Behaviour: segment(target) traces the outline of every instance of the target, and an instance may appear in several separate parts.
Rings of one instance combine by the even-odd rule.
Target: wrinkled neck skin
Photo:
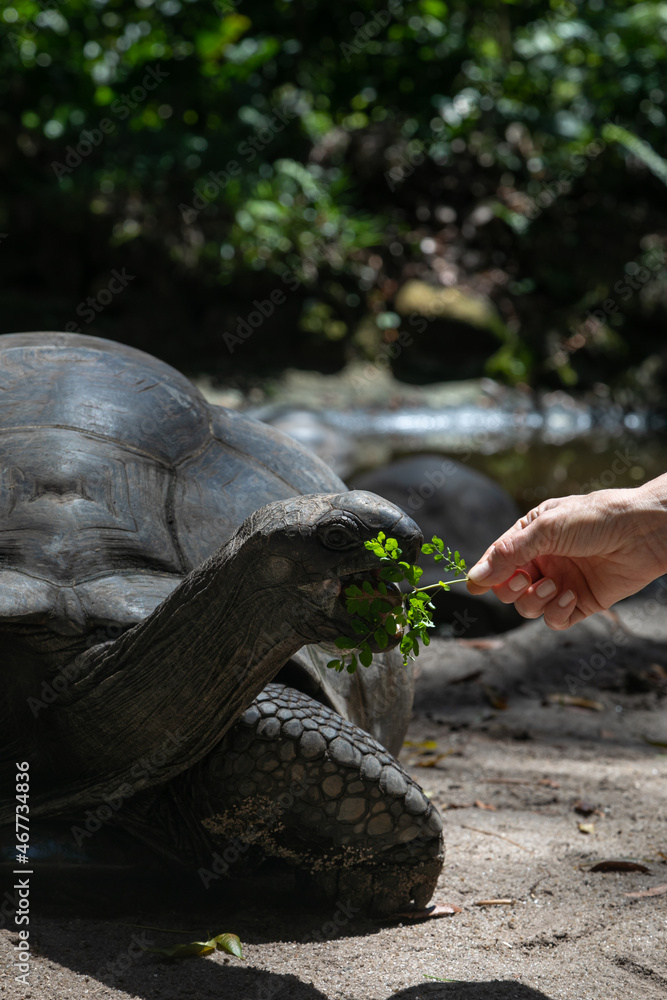
[[[35,715],[24,703],[16,708],[34,736],[36,771],[31,813],[65,814],[94,803],[126,786],[125,795],[170,779],[206,755],[279,669],[303,644],[327,637],[321,634],[339,588],[336,581],[308,580],[293,558],[272,555],[267,525],[259,516],[248,519],[226,545],[192,573],[144,620],[115,640],[88,648],[62,674],[68,674],[56,697]],[[137,761],[149,762],[138,771]]]

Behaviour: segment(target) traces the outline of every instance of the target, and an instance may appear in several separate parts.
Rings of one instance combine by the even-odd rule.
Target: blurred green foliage
[[[665,305],[658,293],[585,328],[586,313],[611,296],[627,267],[664,245],[667,3],[620,0],[449,0],[331,3],[309,0],[11,0],[0,13],[1,227],[6,234],[2,329],[20,328],[27,296],[54,326],[78,321],[75,306],[121,262],[137,269],[137,281],[93,330],[136,341],[176,361],[189,349],[214,364],[223,352],[221,331],[289,270],[300,294],[280,318],[284,363],[322,358],[335,365],[356,349],[354,331],[365,314],[387,315],[403,277],[437,275],[436,256],[455,265],[452,280],[480,286],[498,305],[509,336],[489,353],[495,377],[584,385],[640,365],[663,324]],[[640,310],[645,321],[646,342],[627,332]],[[145,330],[151,320],[163,329],[162,349]],[[378,345],[392,336],[378,324]],[[664,266],[651,279],[662,283]]]

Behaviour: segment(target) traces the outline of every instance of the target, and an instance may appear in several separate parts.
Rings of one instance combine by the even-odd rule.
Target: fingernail
[[[517,592],[525,588],[530,582],[529,578],[525,574],[519,573],[511,578],[508,585],[510,590],[513,592]]]
[[[537,587],[535,593],[541,598],[545,598],[550,596],[557,591],[556,583],[552,580],[546,580]]]
[[[468,570],[468,578],[474,582],[479,582],[488,576],[491,570],[490,562],[488,560],[484,560]]]
[[[559,607],[563,608],[567,606],[574,599],[575,595],[570,589],[561,595],[557,602]]]

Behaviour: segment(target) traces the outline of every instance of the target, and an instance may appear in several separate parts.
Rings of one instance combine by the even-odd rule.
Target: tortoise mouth
[[[372,599],[378,598],[389,603],[392,607],[396,607],[401,603],[402,595],[397,585],[389,581],[381,580],[379,568],[375,568],[339,576],[341,587],[338,599],[345,609],[347,598],[346,592],[347,588],[353,585],[363,589],[363,583],[369,583],[373,593],[368,595]],[[386,594],[379,591],[380,583],[384,584],[386,588]]]
[[[347,600],[346,589],[353,584],[365,591],[370,604],[373,599],[380,599],[395,608],[401,604],[403,596],[395,583],[381,580],[380,568],[345,575],[340,577],[341,589],[337,599],[347,622],[354,620],[369,627],[369,631],[365,638],[374,653],[381,652],[381,647],[376,643],[373,632],[375,626],[371,626],[367,620],[347,611]],[[387,645],[382,648],[390,649],[399,643],[403,635],[403,628],[397,627],[393,635],[389,635]],[[390,612],[379,612],[378,617],[383,624]],[[345,633],[351,637],[355,634],[349,627],[344,629]],[[381,582],[386,586],[386,593],[381,592],[379,588]],[[368,587],[364,588],[364,584],[370,585],[370,593]]]

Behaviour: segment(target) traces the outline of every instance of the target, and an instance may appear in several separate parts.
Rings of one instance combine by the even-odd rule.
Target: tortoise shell
[[[284,434],[243,414],[209,404],[188,378],[152,356],[122,344],[90,336],[56,333],[23,333],[0,336],[0,623],[46,628],[65,637],[82,637],[101,627],[123,630],[148,616],[192,569],[216,551],[252,512],[267,503],[300,494],[341,492],[346,486],[321,460]],[[392,749],[410,711],[413,683],[397,657],[391,659],[393,678],[376,666],[351,677],[326,670],[327,653],[311,646],[293,659],[288,679],[365,728]]]

